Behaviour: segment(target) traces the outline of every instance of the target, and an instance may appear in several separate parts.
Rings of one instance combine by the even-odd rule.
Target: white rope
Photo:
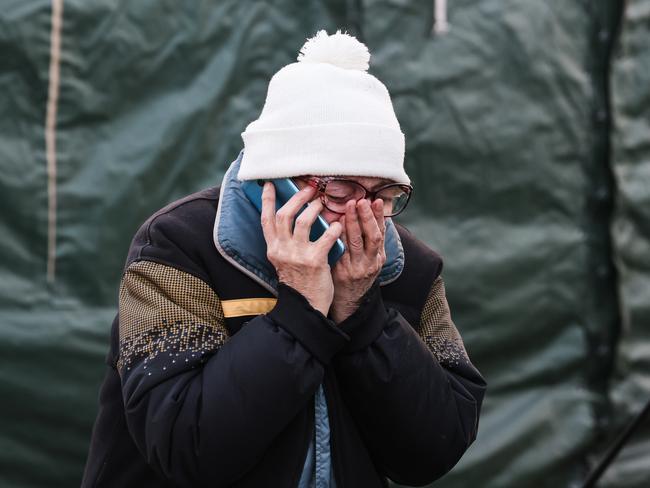
[[[443,34],[449,31],[449,25],[447,19],[447,0],[434,0],[434,17],[433,34]]]
[[[61,31],[63,8],[63,0],[52,0],[51,34],[50,39],[51,45],[50,54],[49,81],[47,107],[45,126],[45,135],[47,170],[48,186],[48,235],[47,258],[47,279],[50,283],[54,282],[55,276],[56,254],[56,206],[57,202],[56,193],[56,130],[57,108],[59,93],[61,36]]]

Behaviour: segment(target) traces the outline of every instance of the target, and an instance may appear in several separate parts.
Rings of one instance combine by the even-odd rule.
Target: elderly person
[[[408,485],[425,485],[449,471],[475,438],[485,383],[469,359],[451,318],[441,277],[442,259],[391,219],[405,208],[412,191],[403,167],[404,140],[385,86],[368,72],[368,48],[348,34],[320,32],[306,43],[297,62],[286,66],[272,77],[262,114],[243,132],[244,148],[225,175],[222,185],[191,195],[158,211],[143,224],[132,242],[120,288],[118,314],[113,325],[111,346],[83,486],[192,487],[386,487],[388,479]],[[272,179],[292,178],[300,190],[278,209]],[[261,215],[241,189],[242,180],[264,180]],[[328,251],[339,237],[346,250],[333,267],[328,264]],[[310,242],[310,229],[320,214],[330,226],[319,238]]]

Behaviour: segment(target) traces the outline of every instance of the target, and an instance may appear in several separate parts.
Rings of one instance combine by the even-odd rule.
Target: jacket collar
[[[218,251],[226,260],[256,281],[277,297],[278,284],[277,275],[273,266],[266,258],[266,244],[263,235],[258,211],[244,194],[237,176],[243,155],[242,149],[237,159],[232,163],[224,176],[220,191],[220,197],[213,232],[213,241]],[[386,261],[378,278],[379,284],[383,286],[397,279],[404,268],[404,253],[400,238],[391,219],[386,219],[386,230],[385,241]]]

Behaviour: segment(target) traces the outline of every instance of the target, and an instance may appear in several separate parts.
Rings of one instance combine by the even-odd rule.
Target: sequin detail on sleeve
[[[422,312],[420,322],[420,335],[432,353],[441,364],[449,366],[461,363],[468,363],[469,361],[462,339],[452,320],[445,294],[444,282],[439,276],[434,282]]]
[[[119,293],[119,325],[120,351],[117,369],[121,372],[133,363],[142,359],[150,360],[164,352],[172,353],[187,352],[202,354],[212,353],[221,347],[228,338],[221,302],[213,290],[203,281],[192,275],[169,266],[149,261],[138,261],[129,266],[123,277]]]

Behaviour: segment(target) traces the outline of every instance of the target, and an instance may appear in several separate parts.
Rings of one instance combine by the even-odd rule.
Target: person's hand
[[[384,244],[385,228],[385,222],[383,214],[383,201],[379,199],[371,203],[364,199],[357,202],[351,201],[346,204],[346,214],[341,219],[344,229],[341,237],[346,247],[346,251],[333,268],[334,297],[330,312],[335,322],[340,323],[352,314],[358,307],[360,300],[373,284],[386,260]]]
[[[337,222],[332,223],[324,234],[315,242],[309,242],[310,228],[324,207],[319,199],[313,200],[297,218],[294,217],[302,207],[314,197],[316,190],[309,186],[301,190],[275,213],[275,189],[272,183],[268,182],[263,185],[261,223],[267,246],[267,257],[276,269],[279,281],[291,287],[303,295],[314,308],[327,315],[333,299],[334,289],[330,267],[327,260],[328,252],[342,231],[342,225]]]

